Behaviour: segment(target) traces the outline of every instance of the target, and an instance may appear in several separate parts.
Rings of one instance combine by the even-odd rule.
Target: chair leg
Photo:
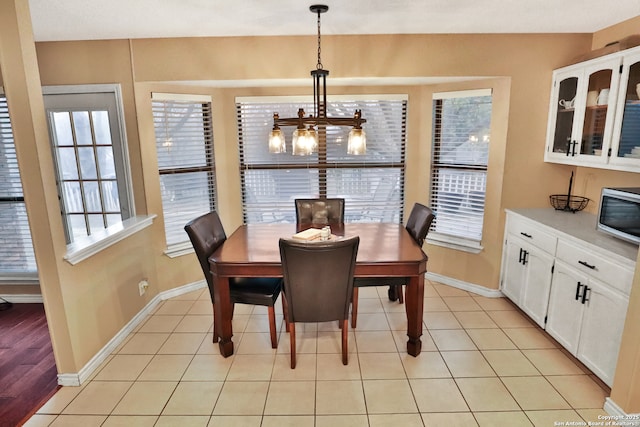
[[[396,294],[398,298],[398,302],[401,304],[405,303],[404,302],[404,297],[403,286],[401,285],[396,285]]]
[[[348,363],[348,319],[344,319],[342,322],[342,361],[343,365],[347,365]]]
[[[270,326],[271,344],[273,349],[277,348],[277,334],[275,316],[275,310],[273,306],[268,306],[269,328]]]
[[[288,312],[288,308],[287,301],[284,295],[283,294],[282,299],[283,315],[284,317],[286,332],[289,332],[290,330],[289,325]]]
[[[352,298],[352,312],[351,327],[355,329],[356,327],[357,322],[358,300],[358,288],[354,287],[353,289]]]
[[[294,369],[296,366],[296,349],[295,328],[295,323],[291,322],[289,324],[290,343],[291,365],[291,369]]]

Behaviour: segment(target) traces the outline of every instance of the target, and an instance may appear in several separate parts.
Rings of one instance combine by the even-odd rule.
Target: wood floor
[[[43,304],[14,304],[9,307],[5,305],[0,306],[0,427],[10,427],[19,426],[27,419],[45,402],[53,395],[58,388],[57,381],[57,373],[46,319]]]

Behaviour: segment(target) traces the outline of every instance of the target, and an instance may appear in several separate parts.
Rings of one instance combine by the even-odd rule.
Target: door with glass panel
[[[57,174],[57,183],[66,235],[68,244],[82,237],[91,236],[130,217],[132,206],[127,189],[126,151],[123,143],[115,92],[96,92],[94,93],[59,93],[45,94],[44,100]]]

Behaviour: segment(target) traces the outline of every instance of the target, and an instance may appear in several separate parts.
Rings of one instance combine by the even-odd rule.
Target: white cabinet
[[[509,217],[507,227],[507,234],[504,251],[502,277],[502,292],[543,328],[545,321],[554,257],[556,238],[542,230],[533,223],[519,218]]]
[[[556,260],[549,303],[548,318],[546,329],[549,334],[581,361],[608,385],[612,385],[628,303],[628,297],[597,280],[569,266],[560,260]]]
[[[612,385],[628,304],[628,299],[635,269],[638,247],[595,231],[595,216],[581,211],[576,214],[545,209],[523,210],[526,215],[507,210],[507,218],[501,276],[501,291],[572,354],[608,385]]]
[[[640,51],[635,51],[624,57],[618,99],[615,115],[614,131],[612,141],[612,154],[610,158],[610,164],[623,170],[640,171],[640,87]]]
[[[554,71],[551,92],[546,145],[544,159],[547,162],[640,172],[640,97],[636,88],[640,81],[640,48],[633,48],[559,69]]]
[[[615,103],[619,78],[620,57],[604,57],[554,71],[545,159],[556,163],[593,165],[606,163],[609,146],[612,137],[615,108]]]

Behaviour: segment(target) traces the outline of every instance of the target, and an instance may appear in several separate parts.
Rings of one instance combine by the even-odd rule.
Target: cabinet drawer
[[[554,255],[556,251],[557,237],[545,231],[534,223],[516,216],[509,216],[508,233],[515,235],[539,248],[552,255]]]
[[[560,239],[558,242],[556,257],[582,272],[607,284],[611,287],[623,292],[625,295],[629,295],[633,279],[634,272],[596,253],[590,252],[564,240]]]

